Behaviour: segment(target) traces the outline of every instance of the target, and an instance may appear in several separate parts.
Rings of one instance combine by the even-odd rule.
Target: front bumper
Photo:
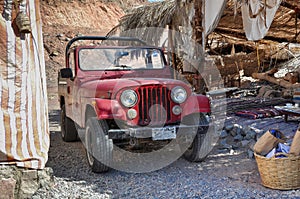
[[[108,131],[109,140],[110,139],[123,139],[136,138],[140,139],[145,138],[151,138],[154,140],[164,140],[175,139],[178,134],[180,133],[180,135],[195,136],[196,132],[201,133],[205,133],[208,128],[207,124],[202,126],[198,125],[184,125],[180,124],[182,125],[178,125],[159,127],[152,127],[154,128],[148,127],[131,128],[123,129],[112,129]]]

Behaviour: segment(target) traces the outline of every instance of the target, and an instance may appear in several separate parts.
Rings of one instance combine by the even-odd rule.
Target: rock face
[[[46,168],[42,170],[36,170],[30,169],[20,168],[13,166],[2,166],[0,169],[0,187],[1,199],[6,199],[21,198],[19,199],[27,198],[31,198],[34,193],[40,188],[50,188],[53,183],[53,178],[52,174],[53,172],[51,168]]]

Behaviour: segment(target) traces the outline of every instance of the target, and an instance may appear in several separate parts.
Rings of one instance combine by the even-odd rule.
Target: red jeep
[[[116,37],[81,36],[71,39],[66,48],[66,68],[61,69],[59,73],[59,96],[61,111],[61,125],[62,139],[67,142],[77,140],[82,137],[86,147],[88,162],[94,172],[103,172],[109,169],[109,163],[113,158],[113,147],[127,146],[136,147],[151,143],[165,143],[178,138],[178,128],[188,136],[194,129],[193,139],[188,147],[182,153],[188,161],[199,161],[204,158],[199,156],[201,145],[208,127],[207,114],[211,112],[209,99],[205,96],[193,93],[191,86],[186,82],[179,79],[170,66],[168,66],[162,49],[156,47],[148,46],[143,42],[134,38]],[[107,41],[118,45],[106,45]],[[91,40],[93,44],[87,44],[86,40]],[[127,42],[131,45],[120,45]]]

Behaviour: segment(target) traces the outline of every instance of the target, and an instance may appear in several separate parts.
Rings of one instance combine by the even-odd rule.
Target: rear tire
[[[67,142],[71,142],[79,140],[78,139],[78,135],[76,127],[74,121],[73,121],[68,117],[66,115],[65,105],[63,105],[61,109],[61,134],[63,141]]]
[[[203,155],[201,151],[201,148],[203,144],[206,134],[208,127],[208,122],[204,115],[202,114],[199,115],[201,116],[195,115],[194,115],[187,119],[185,123],[186,124],[192,125],[196,123],[195,121],[199,121],[199,125],[201,125],[201,127],[199,127],[196,135],[191,145],[185,152],[183,155],[185,159],[191,162],[199,162],[204,160],[207,156],[207,154]],[[199,119],[196,117],[200,117]]]
[[[88,163],[94,173],[101,173],[106,172],[110,169],[109,165],[110,166],[112,162],[112,158],[113,144],[112,140],[108,138],[107,131],[108,133],[108,127],[106,122],[101,120],[100,121],[93,117],[93,118],[88,119],[86,127],[85,139],[86,141],[86,150]]]

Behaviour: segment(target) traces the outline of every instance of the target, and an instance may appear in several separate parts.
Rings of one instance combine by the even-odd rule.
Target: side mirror
[[[63,78],[72,78],[73,77],[73,73],[71,68],[64,68],[60,70],[60,77]]]

